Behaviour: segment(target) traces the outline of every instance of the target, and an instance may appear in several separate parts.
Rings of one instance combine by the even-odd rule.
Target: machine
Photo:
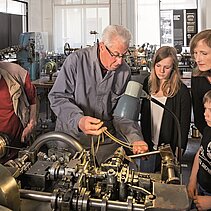
[[[189,206],[189,202],[185,185],[181,185],[178,170],[178,164],[169,146],[168,145],[160,147],[159,150],[162,160],[162,165],[161,172],[156,174],[143,173],[131,167],[132,156],[127,156],[123,147],[118,148],[112,157],[99,166],[97,166],[90,151],[83,149],[79,143],[69,135],[58,132],[49,132],[38,137],[30,147],[24,150],[20,151],[17,159],[9,161],[3,165],[0,165],[0,206],[1,210],[26,211],[31,210],[48,211],[52,210],[57,211],[77,211],[100,210],[98,211],[116,210],[139,211],[146,210],[150,211],[155,210],[163,211],[172,210],[188,210]],[[59,148],[47,148],[46,145],[49,141],[64,142],[70,150]],[[7,141],[1,133],[0,144],[0,156],[5,155],[5,148]]]
[[[30,77],[32,81],[38,79],[40,76],[40,63],[39,65],[40,56],[43,52],[47,52],[48,48],[48,34],[45,32],[24,32],[26,33],[21,33],[19,37],[19,43],[20,49],[17,53],[17,59],[19,64],[30,73]]]
[[[0,61],[3,60],[11,61],[15,62],[19,64],[30,73],[30,77],[32,81],[37,79],[40,77],[41,65],[40,63],[41,55],[46,53],[48,49],[48,34],[45,32],[25,32],[20,34],[19,39],[19,45],[10,47],[4,49],[0,49]]]

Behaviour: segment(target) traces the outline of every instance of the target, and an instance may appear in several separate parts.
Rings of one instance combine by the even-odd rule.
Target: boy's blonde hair
[[[207,103],[211,103],[211,90],[210,90],[207,92],[206,93],[203,98],[203,102],[204,104]]]

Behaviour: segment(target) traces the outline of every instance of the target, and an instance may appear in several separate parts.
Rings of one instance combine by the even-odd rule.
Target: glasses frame
[[[108,51],[111,57],[124,59],[125,57],[126,59],[127,55],[128,51],[127,50],[124,54],[120,55],[122,54],[115,54],[105,45],[106,50]]]

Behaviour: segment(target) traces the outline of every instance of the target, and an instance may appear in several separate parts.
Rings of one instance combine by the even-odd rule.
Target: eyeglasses
[[[124,59],[127,55],[128,52],[126,52],[123,54],[122,55],[118,53],[119,54],[113,54],[115,53],[111,52],[109,48],[105,45],[106,50],[108,51],[111,56],[116,58],[120,58]]]

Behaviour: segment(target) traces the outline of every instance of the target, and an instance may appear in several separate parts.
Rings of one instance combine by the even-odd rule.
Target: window
[[[195,9],[197,6],[197,0],[161,0],[160,3],[160,8],[161,10],[170,9]]]
[[[22,20],[23,32],[27,31],[28,30],[27,21],[27,16],[26,14],[27,10],[26,6],[27,8],[27,3],[25,3],[21,1],[21,2],[13,0],[0,0],[0,12],[5,13],[13,14],[16,15],[20,15],[22,16]]]
[[[136,43],[140,45],[141,45],[145,43],[148,43],[152,45],[159,45],[160,43],[160,33],[159,14],[159,1],[157,0],[136,0],[137,16],[137,33],[136,38],[137,36]]]
[[[88,45],[93,45],[101,35],[102,31],[109,23],[109,15],[110,1],[108,0],[101,1],[97,0],[64,0],[62,5],[61,4],[55,4],[54,17],[54,26],[55,24],[54,33],[55,37],[54,38],[54,48],[57,53],[63,53],[64,45],[65,43],[69,43],[71,48],[76,48],[85,47]],[[54,1],[57,3],[57,0]]]
[[[0,26],[1,30],[0,37],[1,42],[0,45],[0,49],[3,49],[9,47],[15,46],[19,44],[19,35],[23,32],[27,31],[28,30],[27,25],[27,3],[25,3],[13,0],[0,0]]]
[[[175,27],[173,26],[174,22],[174,18],[180,16],[177,14],[175,14],[174,10],[178,10],[193,9],[197,9],[197,0],[150,0],[144,1],[146,0],[136,0],[137,16],[137,22],[136,29],[137,27],[136,33],[137,31],[136,38],[136,43],[140,45],[146,42],[150,44],[159,46],[165,44],[173,45],[174,43],[175,35],[174,37],[175,31]],[[179,30],[180,29],[176,28],[178,34]]]

